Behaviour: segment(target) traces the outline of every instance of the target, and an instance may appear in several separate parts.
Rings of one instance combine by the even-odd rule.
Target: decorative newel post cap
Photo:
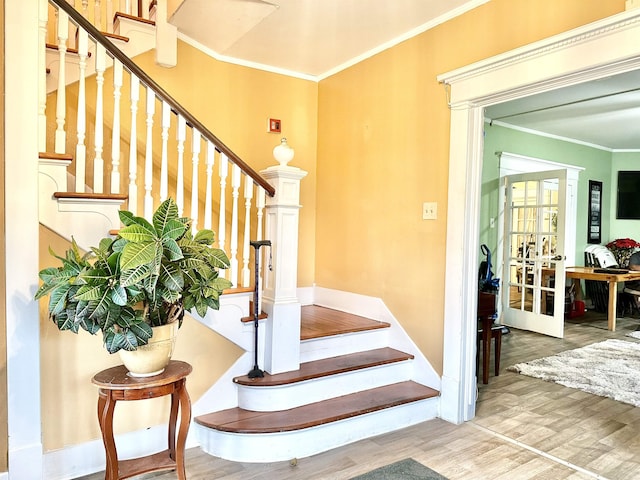
[[[283,137],[280,144],[273,148],[273,155],[275,159],[279,162],[280,166],[286,166],[288,162],[292,160],[294,156],[294,150],[287,144],[287,140]]]

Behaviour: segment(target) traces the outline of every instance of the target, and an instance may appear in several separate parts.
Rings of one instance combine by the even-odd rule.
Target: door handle
[[[560,255],[555,255],[555,256],[551,258],[551,260],[556,261],[562,261],[566,260],[566,256]]]

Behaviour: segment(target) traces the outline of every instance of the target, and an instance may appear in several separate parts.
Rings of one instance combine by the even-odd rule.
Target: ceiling
[[[170,22],[182,33],[221,56],[313,77],[321,77],[364,56],[368,56],[484,3],[489,0],[221,0],[184,0],[170,18]]]
[[[170,18],[181,34],[214,53],[218,58],[316,80],[323,78],[490,0],[194,0],[184,0]],[[497,124],[508,125],[577,141],[610,150],[640,150],[640,72],[630,73],[564,88],[488,107],[484,115]]]
[[[626,73],[555,90],[492,106],[485,109],[485,116],[488,120],[517,127],[577,141],[611,150],[640,150],[640,70]]]

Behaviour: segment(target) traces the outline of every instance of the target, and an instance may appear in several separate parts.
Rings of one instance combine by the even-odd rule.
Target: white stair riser
[[[323,377],[297,383],[271,387],[258,387],[238,385],[238,395],[239,407],[247,410],[258,411],[275,411],[284,410],[337,397],[404,381],[410,380],[413,373],[413,366],[410,360],[340,374]]]
[[[388,328],[379,329],[366,331],[302,341],[300,349],[300,362],[302,363],[337,356],[360,352],[389,346],[388,337]]]
[[[230,461],[263,463],[303,458],[367,438],[403,428],[436,418],[438,414],[439,398],[433,398],[349,418],[344,420],[296,431],[265,434],[235,434],[208,429],[196,424],[194,426],[202,449],[207,453]]]

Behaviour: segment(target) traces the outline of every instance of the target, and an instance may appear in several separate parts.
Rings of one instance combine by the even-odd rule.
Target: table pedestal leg
[[[616,324],[617,308],[617,281],[609,281],[609,288],[608,311],[608,329],[611,331],[615,331]]]
[[[109,391],[100,390],[98,400],[98,417],[104,445],[106,457],[105,480],[118,480],[118,464],[117,453],[113,431],[113,416],[116,401],[113,398]]]
[[[176,448],[176,470],[179,480],[186,480],[185,463],[185,450],[187,435],[189,429],[191,417],[191,405],[189,396],[185,386],[186,382],[184,378],[177,392],[180,406],[180,412],[181,416]]]

